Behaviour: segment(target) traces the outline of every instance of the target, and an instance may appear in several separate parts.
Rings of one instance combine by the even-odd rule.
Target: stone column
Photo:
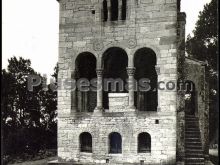
[[[73,113],[77,112],[77,92],[76,83],[78,76],[78,71],[76,70],[75,69],[71,76],[71,80],[72,78],[71,83],[72,81],[71,88],[71,113]]]
[[[158,86],[158,82],[162,81],[161,80],[160,73],[161,75],[160,71],[160,67],[157,65],[156,64],[155,68],[157,75],[157,87],[156,85],[157,91],[157,103],[158,103],[157,107],[157,111],[158,111],[162,110],[160,108],[160,96],[161,90],[157,89],[160,88]]]
[[[102,112],[103,110],[103,91],[102,84],[103,80],[102,82],[103,74],[103,69],[98,69],[96,70],[97,76],[97,105],[94,111],[95,112]]]
[[[127,67],[127,72],[129,77],[128,78],[128,83],[129,97],[129,104],[128,104],[130,109],[136,109],[134,105],[134,88],[135,90],[134,85],[134,78],[135,68],[133,67]]]
[[[118,3],[118,20],[122,20],[122,0],[119,0]]]
[[[111,9],[111,1],[109,0],[107,0],[107,6],[108,12],[107,10],[108,15],[107,20],[110,21],[111,19],[111,14],[112,16]]]

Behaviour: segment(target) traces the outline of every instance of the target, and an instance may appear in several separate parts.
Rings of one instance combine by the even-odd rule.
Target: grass
[[[218,153],[218,149],[211,149],[209,150],[210,156],[209,154],[210,160],[214,165],[218,165],[219,164]]]
[[[10,163],[7,165],[47,165],[48,161],[56,160],[58,158],[55,156],[51,156],[53,157],[50,157],[38,160],[33,160],[21,162]],[[210,154],[210,160],[214,165],[218,165],[219,164],[218,155],[216,150],[211,150],[210,152],[211,156]]]
[[[218,156],[216,156],[210,155],[210,161],[215,165],[219,165],[219,163]]]
[[[58,157],[50,157],[48,158],[42,159],[42,160],[28,161],[22,162],[20,163],[16,162],[18,163],[14,163],[10,164],[10,163],[7,165],[47,165],[48,161],[51,161],[56,159]]]
[[[5,156],[5,158],[3,162],[3,165],[47,165],[47,162],[56,159],[56,150],[52,149],[48,150],[42,150],[35,154],[31,154],[23,153],[19,155],[11,155]]]

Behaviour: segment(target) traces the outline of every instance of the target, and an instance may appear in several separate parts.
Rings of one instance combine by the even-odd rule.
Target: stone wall
[[[208,90],[208,86],[205,75],[206,75],[206,68],[205,63],[188,58],[187,57],[185,67],[187,75],[186,78],[186,80],[190,80],[191,81],[195,84],[196,96],[196,109],[195,114],[198,118],[199,120],[199,124],[201,135],[201,139],[203,146],[204,151],[206,155],[207,156],[209,152],[208,149],[209,151],[209,119],[208,96],[209,98]]]
[[[171,117],[149,112],[150,113],[131,113],[127,112],[121,113],[117,113],[105,112],[101,116],[93,114],[82,114],[75,116],[67,117],[60,117],[59,120],[58,139],[59,147],[58,149],[59,157],[66,160],[71,160],[83,162],[100,163],[105,163],[107,158],[111,163],[138,163],[142,160],[147,163],[152,163],[175,164],[176,142],[176,133],[175,116]],[[122,154],[109,154],[109,141],[108,137],[111,132],[117,132],[121,134],[122,138]],[[143,132],[148,132],[151,136],[151,153],[138,153],[137,142],[138,134]],[[87,132],[91,133],[93,142],[93,153],[84,153],[80,152],[79,135],[83,132]],[[155,124],[155,120],[159,120],[159,124]]]
[[[75,60],[78,54],[85,52],[90,52],[94,54],[97,60],[97,68],[101,68],[102,64],[102,55],[109,47],[119,47],[125,50],[128,56],[128,67],[133,67],[133,58],[135,53],[138,49],[146,47],[152,49],[157,56],[157,61],[158,81],[170,82],[169,81],[177,82],[177,50],[176,46],[177,42],[177,0],[127,0],[127,17],[126,21],[103,22],[101,16],[102,0],[59,0],[60,6],[59,63],[59,77],[61,82],[70,78],[75,68]],[[104,112],[98,115],[91,113],[77,113],[71,111],[71,91],[65,88],[61,84],[61,88],[58,92],[58,156],[65,160],[79,160],[82,162],[103,162],[108,158],[113,162],[140,162],[140,160],[145,160],[145,162],[168,164],[174,163],[176,158],[176,110],[177,94],[176,89],[172,90],[158,90],[158,112],[125,112],[120,113],[114,112]],[[108,136],[111,131],[116,131],[120,133],[122,137],[122,154],[114,155],[108,154]],[[137,154],[137,135],[142,132],[147,132],[151,135],[152,141],[151,153],[141,154]],[[79,153],[79,134],[86,130],[91,133],[93,137],[93,154]],[[155,119],[159,119],[159,124],[155,124]]]
[[[181,90],[178,90],[177,93],[177,164],[180,164],[184,162],[185,154],[185,103],[184,99],[185,95],[185,92]],[[185,62],[185,30],[186,18],[186,14],[182,12],[179,12],[178,14],[178,18],[177,35],[178,37],[177,44],[178,42],[177,47],[178,52],[177,55],[177,67],[178,79],[178,83],[184,82],[185,80],[186,73],[184,68]]]

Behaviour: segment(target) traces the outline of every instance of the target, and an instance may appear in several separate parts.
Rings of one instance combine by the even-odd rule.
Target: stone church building
[[[185,31],[186,15],[180,11],[180,0],[59,0],[60,7],[59,56],[59,72],[58,77],[61,85],[58,91],[58,160],[52,163],[83,164],[149,164],[153,165],[192,164],[202,165],[208,161],[209,138],[208,125],[209,116],[208,97],[208,85],[206,81],[206,63],[185,57]],[[145,91],[140,88],[134,89],[135,84],[145,78],[149,79],[150,90]],[[72,86],[79,82],[84,82],[83,86],[91,87],[92,82],[98,86],[96,90],[89,89],[84,92]],[[122,80],[119,86],[114,91],[105,83],[105,79]]]

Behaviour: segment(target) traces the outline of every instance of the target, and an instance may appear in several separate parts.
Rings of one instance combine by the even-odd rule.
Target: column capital
[[[72,73],[71,77],[75,79],[79,78],[79,73],[78,69],[75,69]]]
[[[127,72],[128,76],[134,76],[136,68],[134,67],[127,67],[126,70],[127,68]]]
[[[97,70],[96,68],[97,77],[101,77],[103,74],[103,69],[102,68],[98,68]]]
[[[156,65],[155,68],[155,69],[157,73],[157,75],[160,75],[160,67]]]

